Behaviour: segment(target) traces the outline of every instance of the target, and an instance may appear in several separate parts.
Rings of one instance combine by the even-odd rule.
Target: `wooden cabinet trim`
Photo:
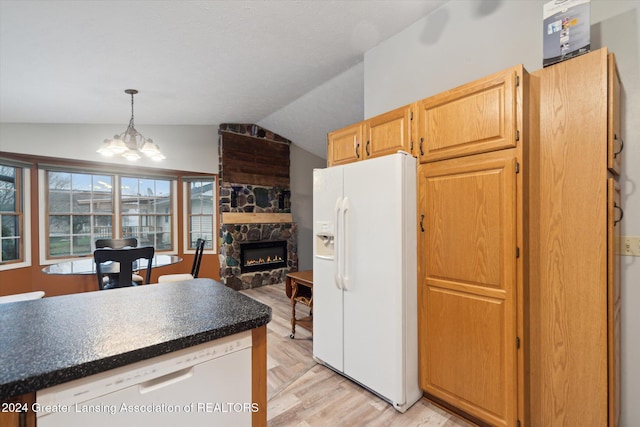
[[[621,229],[620,225],[621,213],[621,192],[619,183],[613,178],[607,178],[607,197],[608,201],[607,216],[607,326],[608,364],[608,384],[609,426],[613,427],[619,425],[620,411],[621,385],[621,365],[620,361],[621,353],[621,316],[621,309],[620,242]]]

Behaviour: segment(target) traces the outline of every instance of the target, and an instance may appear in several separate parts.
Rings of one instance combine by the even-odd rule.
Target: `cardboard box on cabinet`
[[[544,4],[543,9],[543,67],[586,53],[590,51],[590,0],[554,0]]]

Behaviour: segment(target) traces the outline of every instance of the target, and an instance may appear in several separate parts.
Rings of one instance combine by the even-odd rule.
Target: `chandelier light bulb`
[[[137,150],[129,149],[122,153],[122,157],[130,161],[136,161],[140,159],[141,157]]]
[[[127,147],[125,143],[121,138],[119,135],[115,135],[111,143],[111,151],[115,154],[122,154],[127,151]]]

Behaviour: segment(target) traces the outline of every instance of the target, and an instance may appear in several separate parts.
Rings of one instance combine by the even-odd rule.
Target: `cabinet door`
[[[614,427],[619,425],[620,407],[621,376],[620,353],[621,298],[620,285],[620,223],[622,216],[620,186],[613,178],[608,178],[608,210],[607,253],[608,257],[607,264],[608,275],[607,286],[607,299],[608,305],[607,309],[608,343],[608,384],[609,426]]]
[[[518,138],[517,124],[518,120],[518,98],[522,96],[521,86],[518,82],[522,80],[523,70],[522,66],[518,66],[418,102],[418,130],[420,162],[427,162],[514,147]]]
[[[377,157],[395,153],[399,150],[403,150],[410,153],[412,149],[411,132],[411,120],[412,114],[410,106],[405,106],[370,119],[366,121],[364,126],[365,132],[364,158]]]
[[[623,149],[623,141],[621,133],[621,84],[614,54],[609,52],[608,57],[608,126],[607,166],[609,170],[616,175],[620,175],[621,163],[621,153]]]
[[[502,150],[495,152],[420,165],[419,174],[420,232],[420,320],[420,385],[426,392],[495,426],[516,426],[517,410],[516,288],[517,273],[516,258],[516,165],[515,150]]]
[[[353,162],[361,159],[362,124],[358,123],[328,134],[328,166],[333,166]]]

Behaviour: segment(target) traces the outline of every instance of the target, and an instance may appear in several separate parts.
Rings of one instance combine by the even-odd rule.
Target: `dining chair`
[[[196,249],[194,259],[192,266],[191,273],[175,274],[163,275],[158,277],[158,283],[163,283],[175,281],[179,281],[193,279],[198,277],[201,262],[206,239],[198,238],[195,245]]]
[[[130,238],[116,239],[106,238],[104,239],[97,239],[95,242],[95,249],[104,248],[118,249],[138,247],[138,242],[137,238]],[[142,284],[145,279],[136,272],[138,271],[134,271],[132,275],[132,280],[138,284]],[[103,280],[108,281],[110,277],[105,276]]]
[[[103,248],[94,250],[94,261],[96,265],[96,273],[98,280],[99,290],[120,287],[136,286],[138,283],[132,281],[132,276],[133,270],[146,269],[146,274],[144,283],[148,284],[150,281],[152,266],[152,262],[155,250],[150,246],[145,247],[116,249]],[[107,273],[111,279],[106,283],[104,282],[103,277]],[[142,263],[136,262],[142,259],[146,259],[146,266]],[[114,263],[119,263],[119,269],[116,269]]]
[[[17,302],[22,301],[33,300],[42,298],[46,293],[43,291],[34,291],[32,292],[28,292],[8,295],[4,296],[0,296],[0,304],[5,303]]]

